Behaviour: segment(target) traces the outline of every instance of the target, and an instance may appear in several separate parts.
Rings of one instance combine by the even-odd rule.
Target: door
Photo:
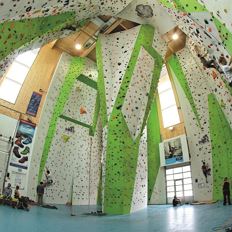
[[[183,179],[177,179],[179,180],[174,180],[174,190],[176,197],[180,199],[182,202],[184,197],[184,192]]]

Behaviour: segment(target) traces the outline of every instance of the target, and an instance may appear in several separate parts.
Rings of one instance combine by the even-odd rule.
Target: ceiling
[[[68,30],[73,30],[72,34],[64,38],[62,38],[54,42],[54,47],[58,47],[72,56],[87,57],[96,62],[96,54],[95,49],[97,38],[100,33],[104,34],[108,34],[122,31],[130,29],[138,25],[138,23],[123,19],[104,15],[99,17],[87,23],[80,29],[75,28],[75,25]],[[161,38],[165,40],[167,44],[167,53],[165,58],[168,58],[171,54],[175,53],[183,48],[184,48],[186,40],[186,36],[178,27],[174,27],[169,31],[162,35]],[[172,39],[172,35],[176,32],[179,36],[179,39],[175,40]],[[82,47],[79,51],[75,47],[75,46],[78,42]]]

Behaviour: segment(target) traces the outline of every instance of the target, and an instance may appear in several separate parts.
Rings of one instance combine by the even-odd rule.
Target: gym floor
[[[88,207],[80,206],[76,207],[71,211],[69,207],[63,206],[57,206],[58,210],[44,208],[33,206],[29,212],[12,208],[5,206],[0,206],[0,231],[7,232],[78,232],[76,231],[85,232],[158,232],[188,232],[192,231],[197,232],[224,231],[232,231],[227,229],[232,223],[232,206],[223,206],[222,203],[207,205],[185,205],[174,208],[169,205],[162,205],[150,206],[146,209],[130,215],[116,216],[87,216],[83,214],[92,211]],[[71,213],[75,214],[77,216],[71,216]]]

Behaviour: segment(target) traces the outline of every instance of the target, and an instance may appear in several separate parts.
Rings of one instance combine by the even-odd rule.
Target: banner
[[[27,114],[35,117],[37,113],[41,100],[42,96],[40,93],[34,92],[33,93],[31,97],[30,101],[28,105],[27,111],[26,112]]]
[[[14,144],[10,160],[10,166],[12,166],[18,168],[27,169],[28,167],[28,162],[30,158],[32,145],[34,135],[35,131],[36,125],[27,121],[21,120],[20,119],[19,125],[17,129],[16,136],[14,140]]]
[[[178,164],[186,162],[190,161],[189,160],[189,156],[187,140],[186,135],[182,135],[177,137],[166,140],[159,144],[160,154],[160,162],[161,166],[165,166]]]

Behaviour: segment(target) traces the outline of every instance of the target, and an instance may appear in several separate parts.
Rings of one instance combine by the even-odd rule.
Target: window
[[[172,87],[169,76],[167,71],[166,66],[163,66],[158,86],[158,90],[160,103],[162,116],[163,124],[164,128],[166,128],[174,125],[180,123],[180,120],[178,112],[174,95]]]
[[[166,183],[167,195],[168,203],[172,203],[172,200],[174,196],[175,195],[182,200],[187,201],[191,200],[193,195],[192,187],[191,168],[189,164],[188,166],[176,167],[177,168],[166,169]]]
[[[1,81],[0,83],[0,99],[2,99],[9,102],[14,104],[16,100],[24,81],[36,57],[39,51],[39,49],[35,49],[26,52],[22,54],[18,55],[11,65],[8,70],[3,77],[2,83]]]

